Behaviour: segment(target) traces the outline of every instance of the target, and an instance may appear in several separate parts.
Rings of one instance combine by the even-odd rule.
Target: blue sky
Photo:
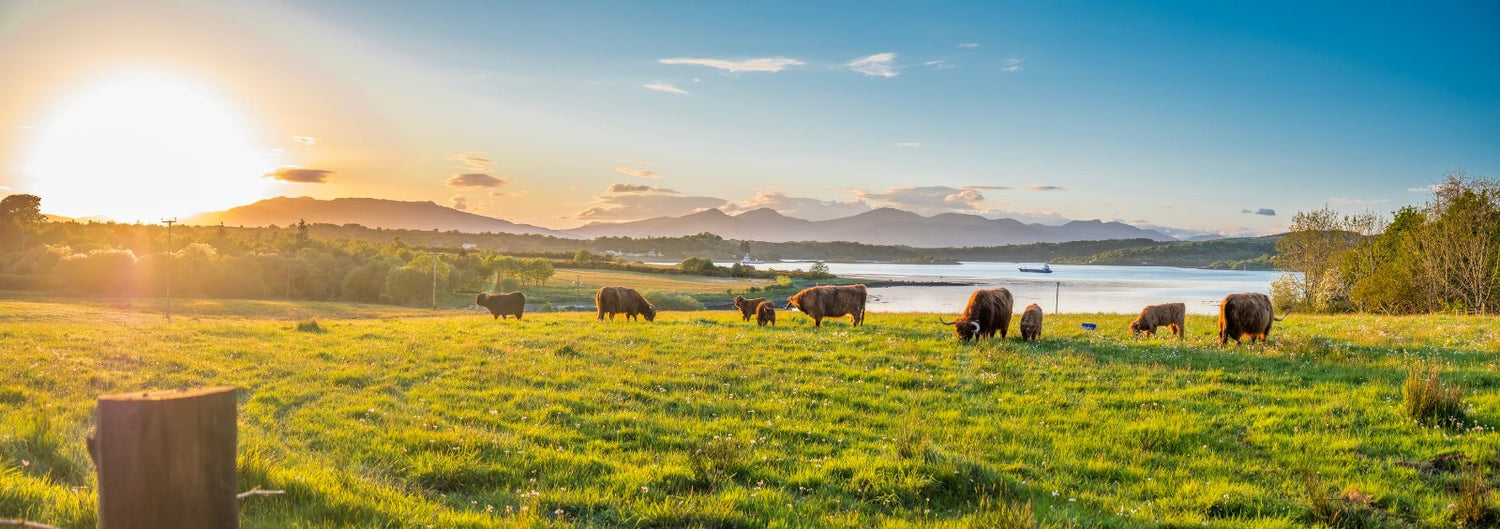
[[[89,27],[89,19],[107,20],[127,49],[110,60],[143,61],[222,89],[228,105],[239,108],[277,164],[329,171],[325,183],[280,183],[279,194],[430,200],[497,217],[561,227],[599,220],[625,220],[719,206],[733,212],[768,205],[803,217],[826,218],[886,205],[930,214],[949,211],[1050,222],[1096,218],[1211,232],[1268,233],[1284,229],[1293,212],[1329,205],[1347,211],[1387,211],[1426,199],[1420,189],[1452,170],[1500,176],[1500,3],[951,2],[905,3],[764,2],[750,5],[704,2],[596,3],[424,3],[348,1],[200,6],[153,2],[135,19],[88,1],[61,8],[0,10],[0,42],[41,49],[49,36]],[[44,131],[47,117],[0,108],[0,120]],[[0,172],[0,184],[19,190],[48,175]],[[24,72],[46,58],[20,58],[0,53],[0,68]],[[113,67],[107,60],[80,60],[77,71]],[[56,74],[58,90],[87,75]],[[454,175],[483,173],[493,180],[455,179]],[[293,136],[317,137],[315,145],[291,142]],[[11,144],[26,145],[25,133],[12,133]],[[194,57],[171,51],[197,44]],[[132,53],[131,43],[161,40]]]

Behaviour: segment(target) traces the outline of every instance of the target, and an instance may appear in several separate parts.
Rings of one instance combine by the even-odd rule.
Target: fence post
[[[106,529],[161,528],[170,527],[237,528],[238,516],[236,494],[236,454],[237,432],[235,387],[216,387],[179,391],[143,392],[99,396],[96,434],[88,441],[98,474],[99,528]]]

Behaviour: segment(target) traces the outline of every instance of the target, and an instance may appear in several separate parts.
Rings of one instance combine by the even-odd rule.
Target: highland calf
[[[749,321],[752,316],[756,315],[760,304],[767,301],[767,298],[761,297],[748,299],[741,296],[735,296],[733,299],[735,307],[742,315],[742,321]]]
[[[1133,335],[1138,335],[1143,332],[1149,337],[1154,337],[1157,327],[1168,326],[1172,334],[1180,339],[1185,336],[1185,303],[1168,303],[1167,304],[1151,305],[1144,308],[1135,320],[1128,325]]]
[[[1219,316],[1219,343],[1221,347],[1226,346],[1228,341],[1232,339],[1238,344],[1242,338],[1247,336],[1252,344],[1258,339],[1264,344],[1272,327],[1272,322],[1281,320],[1274,317],[1274,309],[1269,297],[1262,293],[1246,292],[1229,294],[1221,302]]]
[[[1042,329],[1043,313],[1041,308],[1036,303],[1031,304],[1023,311],[1019,327],[1022,337],[1024,341],[1033,341],[1040,338]]]
[[[602,321],[607,313],[612,321],[616,313],[625,315],[627,319],[635,320],[638,315],[643,316],[648,322],[653,321],[656,314],[656,308],[647,301],[640,293],[633,289],[625,287],[610,287],[606,286],[599,289],[596,295],[597,320]]]
[[[859,327],[864,319],[867,291],[865,284],[843,286],[818,286],[806,288],[789,298],[787,307],[794,307],[814,319],[815,327],[821,327],[822,318],[850,315],[852,319],[852,326]]]
[[[776,320],[776,315],[773,302],[768,301],[761,301],[755,309],[756,319],[758,326],[763,326],[768,325],[775,326]]]
[[[495,319],[502,319],[506,316],[513,316],[521,320],[524,311],[525,295],[519,292],[497,294],[479,293],[476,298],[476,304],[488,309]]]
[[[993,338],[998,331],[1002,339],[1006,337],[1012,316],[1013,296],[1006,288],[999,288],[976,290],[971,296],[962,314],[953,322],[939,321],[946,325],[953,325],[957,338],[963,341],[984,337]]]

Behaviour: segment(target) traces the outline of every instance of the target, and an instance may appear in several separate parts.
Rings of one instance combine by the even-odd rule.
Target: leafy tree
[[[718,270],[711,259],[703,257],[695,257],[686,258],[678,264],[679,269],[686,273],[704,275],[715,275]]]
[[[1301,308],[1307,310],[1328,310],[1334,306],[1340,293],[1339,268],[1343,255],[1353,247],[1358,238],[1349,231],[1350,226],[1362,221],[1347,217],[1341,218],[1336,211],[1326,207],[1317,210],[1295,213],[1288,233],[1276,242],[1277,255],[1272,259],[1277,268],[1286,272],[1272,291],[1285,294],[1291,299],[1276,299],[1277,304],[1284,308]]]
[[[809,269],[809,276],[816,278],[832,277],[829,266],[824,261],[816,261]]]
[[[34,195],[24,194],[8,195],[0,201],[0,249],[19,247],[26,233],[46,222],[46,217],[40,212],[40,198]]]
[[[1428,219],[1418,245],[1423,269],[1437,295],[1453,308],[1487,313],[1500,293],[1500,181],[1472,178],[1462,173],[1451,173],[1435,188],[1434,199],[1428,206]]]

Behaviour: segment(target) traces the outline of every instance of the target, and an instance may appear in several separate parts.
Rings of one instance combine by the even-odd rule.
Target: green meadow
[[[1040,342],[1001,341],[961,344],[929,314],[871,314],[859,329],[842,319],[817,330],[803,315],[781,310],[778,327],[759,328],[730,312],[665,312],[654,322],[594,321],[592,313],[547,313],[501,323],[473,310],[427,311],[358,304],[208,301],[180,302],[173,322],[162,319],[159,305],[80,299],[0,300],[0,515],[74,528],[96,525],[95,478],[84,447],[96,395],[226,384],[239,387],[239,487],[286,491],[241,501],[243,527],[458,527],[527,526],[761,527],[1299,526],[1446,527],[1495,521],[1500,456],[1500,319],[1456,316],[1291,315],[1273,329],[1270,345],[1216,347],[1214,318],[1190,316],[1187,340],[1131,338],[1125,315],[1049,314]],[[1461,387],[1468,418],[1439,425],[1420,425],[1402,414],[1402,385],[1413,365],[1438,368],[1442,382]],[[298,331],[298,323],[313,318],[319,331]]]

